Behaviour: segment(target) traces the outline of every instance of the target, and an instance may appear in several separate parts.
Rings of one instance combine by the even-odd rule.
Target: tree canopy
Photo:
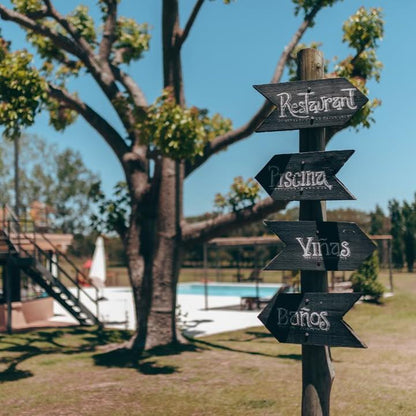
[[[99,177],[85,166],[80,153],[71,149],[60,150],[57,145],[48,143],[39,136],[24,134],[19,137],[19,180],[20,208],[29,214],[34,203],[42,203],[48,212],[49,220],[49,226],[64,232],[85,232],[89,228],[90,216],[94,211],[92,204],[92,191],[100,184]],[[15,179],[14,164],[14,146],[12,142],[2,139],[0,143],[0,186],[3,191],[0,196],[0,204],[7,204],[12,207],[15,203],[14,184]]]

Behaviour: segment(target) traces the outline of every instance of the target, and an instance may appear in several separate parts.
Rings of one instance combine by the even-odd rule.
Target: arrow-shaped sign
[[[258,317],[265,326],[279,342],[312,345],[319,345],[366,348],[365,344],[361,342],[348,325],[341,319],[361,296],[357,293],[318,293],[288,294],[280,293],[275,296]]]
[[[280,253],[268,263],[264,270],[313,270],[317,271],[334,270],[355,270],[377,247],[355,223],[343,222],[299,221],[295,222],[285,221],[264,221],[267,228],[278,236],[286,245]]]
[[[354,150],[343,150],[345,151],[310,152],[276,155],[270,160],[256,176],[257,180],[271,197],[275,200],[350,200],[355,198],[335,176],[335,175],[354,152]]]
[[[322,80],[304,81],[297,81],[285,83],[254,85],[253,87],[276,106],[275,110],[264,120],[256,130],[258,132],[288,130],[307,128],[335,126],[341,126],[347,123],[356,112],[367,102],[368,98],[364,95],[345,78],[331,78]]]

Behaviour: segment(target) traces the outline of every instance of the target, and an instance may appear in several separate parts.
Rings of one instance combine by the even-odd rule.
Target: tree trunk
[[[148,319],[148,331],[146,345],[146,349],[161,345],[171,344],[179,341],[176,328],[176,288],[182,260],[181,233],[180,223],[182,216],[182,202],[183,168],[181,164],[165,157],[162,162],[157,221],[157,241],[153,263],[153,280],[152,303]]]
[[[142,353],[146,346],[148,319],[151,306],[152,282],[152,257],[154,245],[154,219],[148,218],[141,227],[136,214],[137,208],[132,211],[128,233],[125,245],[128,261],[128,272],[132,291],[135,313],[136,331],[129,343],[128,347],[132,350],[133,356],[138,357]]]
[[[157,202],[152,207],[155,211],[152,216],[150,211],[141,217],[141,226],[136,225],[139,221],[131,221],[127,245],[129,273],[132,286],[136,313],[137,330],[129,345],[135,357],[139,355],[144,351],[159,346],[177,343],[179,339],[176,328],[176,289],[182,258],[182,251],[180,223],[182,216],[182,198],[183,168],[181,164],[165,157],[162,162],[160,183]]]

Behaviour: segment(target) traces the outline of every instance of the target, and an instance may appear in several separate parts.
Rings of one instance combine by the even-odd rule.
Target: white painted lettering
[[[287,309],[283,308],[278,308],[277,313],[278,311],[278,325],[283,325],[283,326],[288,324],[288,313]]]
[[[313,237],[308,237],[307,239],[306,246],[303,241],[304,239],[299,237],[295,239],[299,242],[303,250],[303,257],[307,258],[311,257],[310,249],[313,239]]]
[[[328,183],[325,171],[287,171],[282,174],[281,175],[278,166],[269,166],[270,180],[270,187],[280,190],[291,190],[299,188],[313,189],[314,188],[325,188],[330,190],[334,187]]]
[[[319,328],[322,330],[327,331],[329,331],[330,327],[330,323],[327,318],[328,314],[327,312],[323,311],[320,314],[321,320],[319,324]]]
[[[270,180],[270,187],[273,188],[274,188],[278,178],[279,178],[279,168],[276,166],[269,166]]]
[[[277,108],[279,117],[286,119],[289,117],[297,119],[304,119],[316,114],[327,113],[333,111],[340,111],[346,108],[352,110],[356,110],[358,107],[355,101],[355,88],[346,88],[339,91],[346,92],[348,96],[342,95],[331,97],[322,96],[317,99],[313,99],[315,92],[298,93],[297,95],[298,99],[294,100],[291,94],[287,92],[283,92],[276,95],[279,98]]]
[[[328,242],[326,238],[317,239],[316,237],[309,236],[311,237],[294,237],[299,244],[302,250],[302,256],[306,259],[318,260],[324,257],[335,257],[346,258],[351,256],[351,252],[348,241],[332,241]]]
[[[341,244],[342,250],[340,252],[340,256],[343,257],[350,257],[351,253],[351,251],[349,247],[349,243],[347,241],[343,241]]]
[[[295,311],[291,311],[285,308],[279,307],[277,310],[277,325],[283,327],[291,326],[314,330],[329,331],[331,326],[328,317],[328,311],[315,312],[317,311],[312,311],[308,308],[304,307],[299,310]]]

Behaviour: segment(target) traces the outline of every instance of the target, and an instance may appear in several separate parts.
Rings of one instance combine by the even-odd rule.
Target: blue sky
[[[319,41],[323,43],[321,49],[327,59],[337,56],[342,59],[350,53],[347,46],[342,43],[342,23],[361,6],[383,8],[385,24],[385,35],[377,54],[384,65],[380,83],[371,82],[369,98],[380,98],[383,104],[374,113],[375,123],[370,129],[362,129],[358,133],[350,129],[345,130],[332,139],[328,150],[354,149],[355,153],[337,175],[358,200],[328,202],[328,208],[348,207],[371,211],[378,202],[385,211],[390,198],[413,200],[416,189],[416,179],[413,170],[416,165],[416,137],[414,125],[416,106],[415,59],[414,54],[416,2],[409,0],[392,1],[384,0],[347,0],[323,11],[318,15],[315,26],[308,31],[302,42]],[[211,113],[217,112],[232,119],[235,128],[244,123],[262,103],[263,97],[252,88],[252,84],[264,84],[269,82],[280,54],[301,21],[300,17],[294,17],[292,1],[260,0],[238,0],[230,5],[225,5],[219,0],[205,2],[183,51],[183,69],[187,104],[209,109]],[[298,131],[284,132],[258,133],[213,157],[186,180],[184,199],[184,215],[196,215],[212,210],[214,197],[217,192],[226,193],[235,176],[254,177],[274,154],[298,152]],[[80,151],[87,166],[101,176],[104,190],[109,193],[116,182],[123,179],[121,168],[111,151],[98,135],[81,118],[63,133],[58,133],[48,126],[47,116],[42,114],[28,132],[39,134],[64,148],[71,147]],[[141,61],[130,67],[130,72],[140,85],[150,103],[159,95],[162,87],[161,44],[161,1],[149,0],[140,1],[121,0],[120,14],[151,24],[151,49]],[[119,126],[116,116],[92,81],[85,77],[71,84],[85,101]],[[13,48],[25,46],[24,34],[17,27],[0,21],[4,37],[13,40]],[[182,0],[181,5],[181,19],[184,24],[193,5],[194,0]],[[54,2],[64,4],[63,12],[67,12],[78,3],[72,2]],[[95,1],[81,2],[95,8]]]

